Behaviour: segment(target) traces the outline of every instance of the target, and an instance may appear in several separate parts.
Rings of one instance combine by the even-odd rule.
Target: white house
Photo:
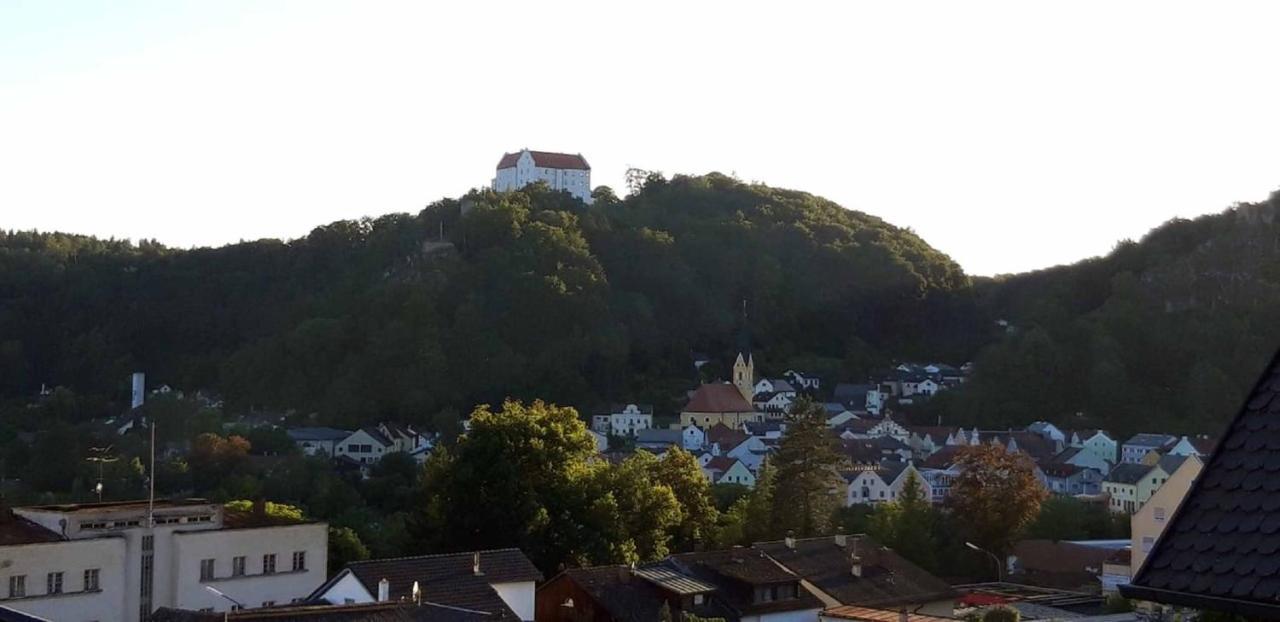
[[[880,463],[878,468],[852,471],[846,474],[846,506],[858,504],[875,504],[896,501],[901,492],[909,473],[913,473],[921,485],[922,493],[926,499],[932,495],[925,485],[925,480],[910,463],[887,460]]]
[[[521,620],[533,620],[535,611],[535,584],[543,579],[541,574],[520,550],[512,548],[483,551],[370,560],[350,563],[312,593],[310,599],[335,604],[348,604],[412,600],[416,586],[421,601],[486,613],[495,618],[505,619],[508,611]]]
[[[1068,439],[1065,433],[1052,423],[1043,421],[1036,421],[1026,427],[1027,431],[1033,432],[1049,440],[1057,442],[1066,443]]]
[[[334,457],[340,458],[345,456],[355,462],[365,465],[376,463],[387,453],[394,451],[395,443],[375,427],[365,427],[353,432],[337,444]]]
[[[285,432],[293,442],[308,456],[323,455],[332,457],[336,455],[338,444],[351,435],[351,431],[324,427],[304,427],[290,429]]]
[[[150,510],[146,501],[36,506],[4,510],[0,522],[0,559],[0,589],[7,607],[53,620],[138,622],[160,607],[226,612],[231,604],[206,588],[217,588],[251,609],[302,600],[326,575],[328,526],[323,523],[292,522],[265,515],[261,511],[233,512],[203,500],[156,501]]]
[[[1085,430],[1073,432],[1070,442],[1071,447],[1080,448],[1082,453],[1090,454],[1094,458],[1093,462],[1104,461],[1111,465],[1116,464],[1118,459],[1118,443],[1103,430]]]
[[[796,388],[788,380],[781,378],[761,378],[754,386],[754,393],[757,395],[764,393],[786,393],[794,397],[797,392]]]
[[[753,400],[753,404],[758,410],[770,413],[789,413],[793,404],[796,394],[792,393],[779,392],[780,393],[759,393],[754,396]]]
[[[588,205],[592,203],[590,174],[591,168],[581,154],[571,154],[535,151],[524,149],[518,152],[504,154],[497,166],[496,175],[492,182],[492,189],[499,192],[513,191],[536,182],[545,182],[552,190],[565,190]]]
[[[626,404],[613,406],[608,413],[595,415],[592,421],[592,429],[600,434],[627,437],[633,437],[641,430],[653,428],[653,407],[648,405]]]
[[[737,484],[753,488],[756,480],[754,474],[740,460],[727,456],[711,457],[703,467],[703,472],[711,483],[716,484],[726,483],[731,484]]]
[[[883,420],[879,421],[866,432],[867,436],[874,438],[879,437],[890,437],[906,443],[911,438],[911,432],[901,425],[886,416]]]
[[[799,389],[814,390],[820,389],[821,381],[817,376],[794,370],[788,370],[782,374],[793,386]]]
[[[697,451],[707,446],[707,437],[705,432],[699,427],[692,425],[687,425],[681,432],[681,441],[683,449],[687,451]]]
[[[1121,446],[1120,463],[1141,463],[1146,456],[1152,452],[1164,453],[1179,441],[1178,437],[1166,434],[1140,433],[1134,435]]]

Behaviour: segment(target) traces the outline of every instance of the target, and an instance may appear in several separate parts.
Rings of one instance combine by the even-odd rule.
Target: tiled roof
[[[64,539],[57,533],[19,516],[14,516],[9,509],[0,509],[0,545],[17,545],[60,541]]]
[[[1135,484],[1148,474],[1154,467],[1154,466],[1137,463],[1122,463],[1115,466],[1109,474],[1103,480],[1107,482],[1118,483],[1130,485]]]
[[[711,458],[706,466],[708,470],[718,472],[722,474],[728,471],[734,464],[738,462],[738,459],[722,455]]]
[[[298,622],[466,622],[496,620],[501,619],[489,613],[441,605],[425,601],[420,605],[411,605],[407,603],[372,603],[348,605],[321,605],[311,604],[261,608],[225,613],[211,613],[165,608],[157,609],[149,619],[153,622],[200,622],[245,621]]]
[[[1280,355],[1276,356],[1263,373],[1179,507],[1130,586],[1122,588],[1128,597],[1265,618],[1280,618],[1280,396]]]
[[[1162,448],[1176,443],[1179,439],[1174,436],[1166,434],[1138,433],[1123,443],[1125,445],[1155,448]]]
[[[822,612],[823,618],[832,618],[862,622],[903,622],[902,612],[847,605],[828,608]],[[954,618],[944,618],[913,613],[907,613],[905,622],[954,622]]]
[[[1085,469],[1077,465],[1066,463],[1053,462],[1041,465],[1041,470],[1046,476],[1064,478],[1069,478],[1081,472]]]
[[[952,466],[955,462],[961,449],[966,446],[950,445],[952,446],[945,446],[926,458],[921,464],[922,468],[939,469],[946,469]]]
[[[348,563],[345,569],[353,574],[370,594],[377,594],[379,581],[386,578],[390,585],[390,599],[395,600],[410,599],[413,582],[417,581],[422,591],[422,599],[446,605],[514,616],[490,585],[498,583],[541,581],[542,575],[519,549],[510,548],[480,551],[480,575],[473,573],[474,552],[382,559]],[[317,590],[316,595],[322,594],[334,581],[336,577]]]
[[[536,151],[529,151],[536,166],[545,168],[590,170],[590,166],[580,154],[571,154]],[[515,167],[523,151],[512,153],[505,153],[496,168],[499,169]]]
[[[681,573],[668,562],[664,561],[638,568],[633,572],[638,576],[669,592],[683,596],[701,593],[708,593],[715,590],[715,586],[709,583]]]
[[[679,554],[668,559],[686,574],[716,586],[715,599],[722,602],[742,616],[822,608],[822,602],[799,584],[800,577],[780,566],[761,552],[750,549],[737,548],[728,550]],[[753,586],[782,584],[793,583],[797,590],[797,598],[757,604],[753,596]]]
[[[570,569],[551,579],[543,587],[565,580],[572,581],[609,615],[603,618],[619,622],[651,622],[660,619],[661,605],[673,595],[712,594],[717,587],[682,574],[673,568],[668,560],[633,570],[629,567],[620,565]],[[706,618],[736,619],[735,614],[712,598],[706,598],[703,604],[686,611]],[[582,612],[586,607],[578,608],[575,603],[575,608]],[[599,615],[593,619],[603,619]]]
[[[705,384],[698,387],[683,412],[710,413],[723,413],[754,412],[754,406],[748,402],[734,385],[728,384]]]
[[[904,604],[921,604],[954,597],[956,593],[947,583],[915,565],[866,536],[848,536],[843,547],[832,537],[797,539],[792,550],[782,541],[756,543],[752,547],[766,553],[773,559],[843,604],[873,607],[889,607]],[[862,577],[854,577],[851,571],[851,557],[855,551],[861,560]]]
[[[723,451],[727,451],[736,447],[748,440],[749,435],[742,431],[730,428],[722,423],[718,423],[706,430],[706,434],[708,442],[718,443]]]

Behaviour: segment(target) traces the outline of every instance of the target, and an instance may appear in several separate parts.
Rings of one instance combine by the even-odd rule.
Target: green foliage
[[[1035,519],[1047,494],[1035,477],[1033,464],[1024,453],[1008,453],[1001,445],[983,444],[963,448],[957,455],[956,466],[960,473],[953,482],[948,502],[954,515],[963,527],[965,536],[982,548],[999,555],[1010,550],[1012,542],[1018,539],[1023,529]]]
[[[301,508],[291,505],[265,501],[264,506],[265,515],[270,518],[282,521],[301,522],[305,520],[304,514]],[[249,513],[254,511],[254,502],[250,500],[236,500],[225,503],[224,507],[229,511]]]
[[[937,519],[936,512],[924,495],[921,482],[914,472],[909,472],[898,500],[894,502],[879,505],[871,515],[867,531],[876,540],[894,550],[907,559],[929,571],[937,568],[935,530]]]
[[[837,470],[841,460],[835,450],[833,437],[827,432],[825,411],[820,405],[806,397],[797,401],[788,417],[788,433],[784,436],[772,461],[777,469],[777,479],[774,485],[770,523],[774,533],[793,533],[800,538],[829,533],[830,520],[841,501],[840,489],[841,479]]]
[[[328,571],[330,576],[344,567],[347,563],[364,560],[370,558],[370,552],[364,545],[355,531],[348,527],[331,527],[328,531]]]
[[[1112,614],[1125,613],[1135,611],[1133,602],[1116,593],[1107,597],[1104,604],[1105,612]]]
[[[1020,618],[1020,613],[1015,608],[999,606],[990,608],[984,611],[982,617],[982,622],[1019,622]]]
[[[1104,504],[1096,503],[1087,503],[1071,497],[1053,496],[1043,501],[1036,519],[1026,529],[1026,538],[1052,540],[1111,539],[1127,537],[1130,532],[1129,517],[1108,511]]]

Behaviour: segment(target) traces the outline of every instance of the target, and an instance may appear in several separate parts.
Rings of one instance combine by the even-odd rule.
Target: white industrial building
[[[217,611],[268,606],[303,599],[325,579],[327,560],[327,524],[286,521],[266,515],[264,511],[234,512],[201,499],[53,505],[0,509],[0,599],[7,608],[63,622],[138,622],[159,607]]]
[[[535,151],[524,149],[518,152],[504,154],[497,166],[496,176],[492,181],[493,190],[501,192],[516,190],[533,183],[543,181],[553,190],[563,190],[587,204],[592,204],[590,174],[591,168],[581,154],[570,154]]]

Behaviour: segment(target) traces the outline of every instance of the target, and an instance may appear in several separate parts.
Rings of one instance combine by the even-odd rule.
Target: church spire
[[[743,302],[742,323],[739,334],[737,354],[733,367],[733,383],[748,402],[752,402],[754,395],[754,363],[751,348],[747,312],[747,302],[745,298]]]

